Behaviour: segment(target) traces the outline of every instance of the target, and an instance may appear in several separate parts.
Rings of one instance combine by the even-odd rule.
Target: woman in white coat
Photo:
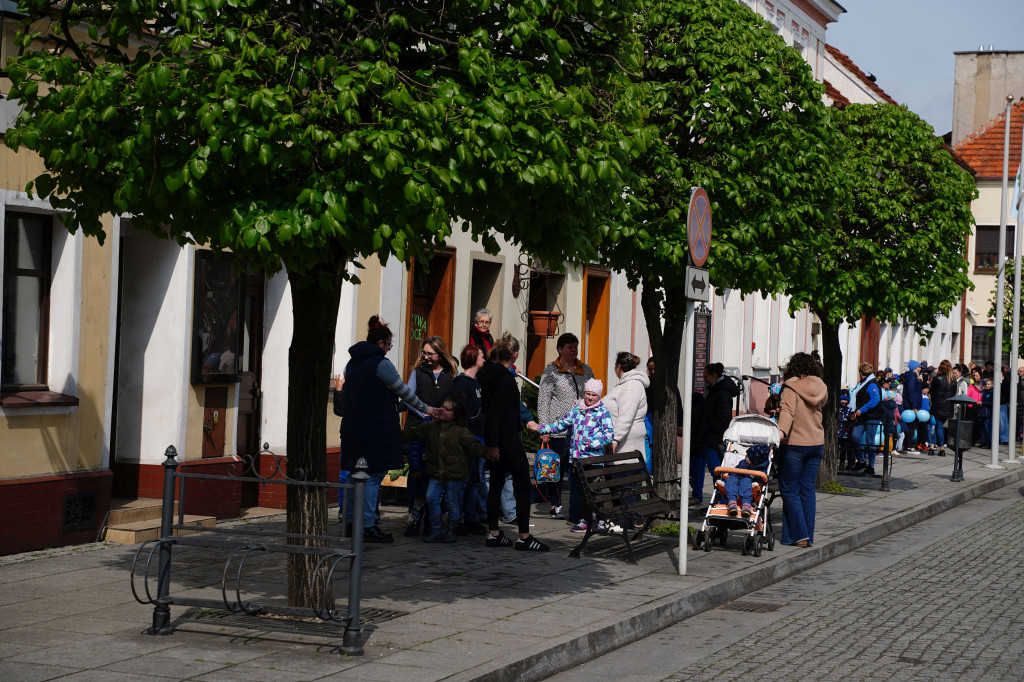
[[[619,352],[616,357],[614,370],[619,382],[607,395],[603,401],[612,418],[614,429],[614,438],[610,447],[613,452],[638,452],[643,457],[646,436],[645,419],[648,409],[646,390],[651,383],[645,370],[638,367],[641,361],[639,357],[627,352]]]

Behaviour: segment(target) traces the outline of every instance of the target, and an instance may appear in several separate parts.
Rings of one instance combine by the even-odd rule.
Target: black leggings
[[[501,513],[501,495],[507,473],[511,474],[516,505],[518,532],[524,535],[529,533],[531,488],[529,468],[520,468],[513,470],[507,469],[507,463],[503,458],[491,463],[491,475],[487,498],[488,527],[492,532],[499,529],[498,520]]]

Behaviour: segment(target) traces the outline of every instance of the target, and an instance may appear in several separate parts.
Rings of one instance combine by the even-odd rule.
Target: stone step
[[[124,544],[134,544],[156,539],[160,537],[160,518],[108,525],[104,539],[109,542]],[[210,516],[184,515],[184,525],[195,526],[196,531],[184,530],[176,530],[174,535],[183,535],[202,531],[203,529],[215,527],[217,518]]]
[[[132,499],[116,498],[111,501],[110,513],[107,520],[107,526],[115,526],[142,521],[155,520],[159,521],[161,517],[162,502],[160,499],[144,498]],[[175,502],[175,514],[177,511],[177,502]]]

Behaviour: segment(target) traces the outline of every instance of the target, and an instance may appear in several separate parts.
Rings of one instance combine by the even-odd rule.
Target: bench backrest
[[[592,504],[603,506],[612,501],[623,500],[645,494],[656,495],[653,483],[644,461],[644,454],[637,451],[581,458],[576,461],[577,471],[582,473],[581,480]]]

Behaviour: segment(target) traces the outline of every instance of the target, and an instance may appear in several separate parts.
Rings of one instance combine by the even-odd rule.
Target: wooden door
[[[880,325],[878,320],[873,318],[869,320],[862,316],[861,321],[861,337],[860,362],[866,362],[872,365],[873,368],[878,368],[880,333]]]
[[[239,364],[238,403],[236,438],[236,452],[238,456],[254,456],[262,450],[260,439],[261,413],[261,374],[264,339],[264,306],[265,276],[261,273],[246,276],[242,310],[243,316],[241,359]],[[242,487],[241,507],[246,508],[258,505],[259,491],[257,483],[245,483]]]
[[[453,325],[455,270],[455,254],[447,251],[436,253],[430,258],[428,268],[414,260],[410,268],[408,283],[408,304],[405,331],[405,355],[404,380],[419,363],[422,343],[425,338],[435,335],[441,337],[452,351],[453,345],[452,333]]]
[[[596,378],[601,379],[607,390],[609,386],[607,372],[609,357],[610,305],[610,271],[587,267],[584,273],[584,297],[583,306],[584,314],[583,337],[581,341],[580,357],[591,367]]]

